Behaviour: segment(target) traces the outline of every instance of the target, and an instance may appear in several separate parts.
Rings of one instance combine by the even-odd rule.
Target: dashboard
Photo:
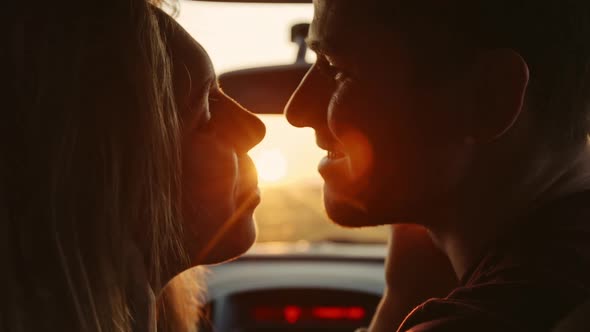
[[[294,244],[270,243],[256,245],[250,252],[235,261],[211,267],[208,279],[208,294],[205,318],[199,331],[232,332],[282,331],[324,331],[328,332],[353,331],[357,328],[368,325],[379,301],[384,288],[384,261],[386,253],[386,245],[375,245],[323,243],[318,244],[302,243]]]

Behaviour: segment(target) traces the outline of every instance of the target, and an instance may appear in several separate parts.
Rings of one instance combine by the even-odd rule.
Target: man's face
[[[315,12],[307,43],[316,51],[318,58],[293,96],[286,109],[286,115],[291,124],[300,127],[311,127],[316,131],[317,145],[328,151],[318,169],[325,181],[324,200],[327,212],[334,221],[345,226],[359,226],[398,222],[413,222],[429,209],[434,209],[452,189],[462,164],[462,157],[458,155],[454,105],[456,85],[441,79],[443,55],[426,64],[427,53],[442,51],[436,37],[425,39],[423,43],[412,40],[407,32],[419,24],[409,24],[405,19],[395,20],[396,13],[392,1],[378,0],[362,1],[314,0]]]

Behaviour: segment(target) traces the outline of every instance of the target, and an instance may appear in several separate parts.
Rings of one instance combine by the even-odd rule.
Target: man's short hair
[[[455,29],[462,29],[457,33],[463,34],[474,46],[484,48],[509,48],[518,52],[526,61],[530,70],[530,79],[526,104],[531,111],[534,117],[546,132],[549,138],[557,144],[585,142],[590,130],[590,1],[586,0],[457,0],[458,5],[466,6],[458,12],[465,17],[456,21],[467,24],[455,24]]]
[[[396,17],[410,24],[422,34],[430,34],[433,30],[448,28],[452,39],[451,43],[460,43],[464,46],[483,49],[490,48],[510,48],[521,54],[529,66],[530,76],[526,105],[551,142],[561,145],[585,142],[590,131],[590,0],[449,0],[445,1],[429,0],[402,0],[398,1],[384,0],[377,0],[394,11]],[[412,42],[418,47],[425,47],[421,43],[423,35]],[[428,22],[427,27],[420,26]],[[387,15],[382,11],[380,15]]]

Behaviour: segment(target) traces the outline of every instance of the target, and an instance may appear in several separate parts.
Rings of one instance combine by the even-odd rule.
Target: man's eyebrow
[[[308,48],[314,51],[319,53],[320,49],[320,45],[319,41],[311,39],[308,37],[306,38],[305,39],[305,44],[306,42]]]
[[[318,54],[331,54],[335,52],[334,48],[324,42],[322,42],[316,39],[312,39],[308,37],[308,38],[305,39],[306,45],[307,43],[308,48],[312,50]]]

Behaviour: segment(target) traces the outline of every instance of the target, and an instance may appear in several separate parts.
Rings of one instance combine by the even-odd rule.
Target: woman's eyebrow
[[[193,77],[189,68],[186,63],[182,63],[185,70],[186,74],[188,78],[188,82],[189,100],[192,100],[195,92],[193,85]],[[216,76],[214,72],[213,74],[209,76],[204,80],[204,84],[203,85],[198,87],[200,89],[197,91],[201,91],[204,89],[209,87],[214,83],[218,84],[219,83],[217,75]]]

